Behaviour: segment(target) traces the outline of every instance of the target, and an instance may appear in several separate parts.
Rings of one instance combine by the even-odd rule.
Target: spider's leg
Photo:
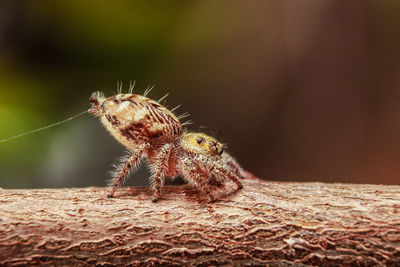
[[[143,153],[144,152],[149,148],[150,144],[147,144],[147,143],[142,145],[128,157],[127,158],[122,160],[122,163],[118,166],[116,171],[114,172],[113,177],[109,184],[109,192],[107,196],[110,198],[113,197],[113,196],[117,189],[124,180],[127,175],[127,174],[135,165],[141,157]]]
[[[238,178],[239,176],[219,164],[214,164],[212,172],[216,175],[221,177],[225,177],[230,179],[234,182],[235,182],[238,187],[238,190],[244,187],[242,185]]]
[[[239,164],[233,157],[226,153],[224,153],[222,157],[224,161],[235,174],[241,178],[246,178],[247,175],[246,174],[243,170]]]
[[[211,193],[206,183],[206,179],[204,179],[204,174],[200,176],[201,172],[198,171],[197,165],[193,162],[193,160],[188,159],[184,159],[181,166],[182,170],[182,173],[187,180],[193,181],[206,193],[209,198],[210,202],[215,202],[215,198],[214,197]]]
[[[154,181],[154,189],[155,189],[152,201],[157,202],[160,196],[161,192],[161,186],[165,175],[167,170],[168,170],[168,162],[171,151],[173,149],[173,145],[171,144],[167,144],[162,147],[158,153],[156,160],[153,165],[154,175],[153,177]]]

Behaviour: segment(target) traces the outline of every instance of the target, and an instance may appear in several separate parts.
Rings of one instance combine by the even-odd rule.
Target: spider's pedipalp
[[[215,199],[208,187],[206,182],[210,177],[209,173],[205,173],[205,172],[200,170],[199,166],[194,162],[196,161],[186,158],[182,160],[181,167],[181,171],[185,179],[195,183],[201,189],[206,193],[209,198],[210,203],[211,202],[215,202]]]
[[[214,164],[212,171],[212,174],[216,175],[217,177],[226,178],[227,178],[233,181],[237,185],[238,189],[244,188],[243,187],[241,183],[238,178],[239,177],[221,164]]]
[[[222,159],[227,168],[229,169],[238,176],[243,179],[246,178],[247,174],[245,172],[239,164],[232,156],[227,153],[223,153],[225,154],[222,154]]]

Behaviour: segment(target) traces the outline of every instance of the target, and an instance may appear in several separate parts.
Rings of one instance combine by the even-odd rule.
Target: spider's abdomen
[[[146,97],[134,94],[119,94],[110,97],[101,99],[100,97],[96,98],[98,102],[97,106],[91,109],[97,109],[97,113],[101,118],[102,123],[106,126],[107,130],[121,143],[131,149],[135,149],[138,146],[144,143],[149,143],[155,145],[175,141],[182,135],[182,126],[177,117],[165,107],[157,102]]]

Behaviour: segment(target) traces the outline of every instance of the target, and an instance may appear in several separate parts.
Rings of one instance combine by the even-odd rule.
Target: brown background
[[[148,85],[156,85],[150,96],[157,99],[169,91],[168,103],[171,107],[182,103],[181,112],[189,111],[195,124],[191,128],[213,134],[221,136],[221,140],[229,144],[229,150],[245,168],[264,179],[281,180],[400,184],[400,1],[213,1],[153,1],[149,3],[130,1],[2,1],[0,7],[0,139],[39,127],[68,117],[88,108],[88,98],[93,90],[102,90],[108,95],[116,93],[116,81],[123,81],[127,89],[130,80],[136,80],[137,93],[142,93]],[[110,137],[95,118],[85,115],[60,127],[0,144],[0,186],[8,188],[35,187],[68,187],[104,185],[112,166],[124,152],[124,148]],[[138,175],[128,181],[129,185],[147,185],[147,173],[143,167]]]

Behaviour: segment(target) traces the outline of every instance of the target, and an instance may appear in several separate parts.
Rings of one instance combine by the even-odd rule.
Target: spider
[[[233,157],[223,151],[223,145],[214,138],[202,133],[185,131],[179,120],[186,115],[176,117],[173,113],[158,102],[146,97],[147,91],[143,96],[131,93],[115,95],[105,98],[103,94],[95,91],[90,98],[91,106],[89,112],[99,117],[106,129],[122,144],[129,149],[129,155],[121,160],[121,164],[117,167],[109,186],[108,197],[113,197],[117,189],[129,173],[143,158],[147,158],[152,175],[151,180],[154,190],[152,201],[156,202],[160,199],[161,189],[167,176],[173,178],[181,174],[185,180],[196,185],[207,194],[210,202],[216,201],[209,186],[209,181],[214,178],[218,181],[232,180],[237,186],[237,191],[243,187],[238,178],[245,178],[246,174]]]

